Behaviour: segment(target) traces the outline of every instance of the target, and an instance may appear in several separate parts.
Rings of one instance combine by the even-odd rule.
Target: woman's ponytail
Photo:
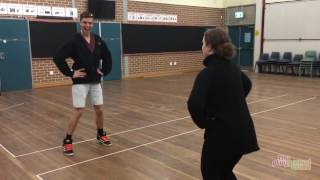
[[[230,42],[226,42],[220,45],[216,48],[216,52],[218,55],[227,59],[232,59],[235,55],[235,49],[234,45]]]
[[[228,35],[224,30],[217,28],[215,29],[209,29],[209,30],[205,32],[204,37],[206,44],[206,45],[211,47],[217,54],[218,55],[226,59],[231,59],[235,56],[236,50],[235,52],[235,47],[232,43]]]

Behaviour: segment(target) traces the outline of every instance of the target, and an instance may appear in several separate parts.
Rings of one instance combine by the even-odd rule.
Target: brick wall
[[[134,77],[153,76],[179,73],[184,72],[188,72],[198,70],[201,66],[202,54],[199,52],[182,52],[178,53],[166,53],[137,55],[133,55],[129,56],[128,60],[124,60],[123,65],[127,64],[129,70],[123,70],[123,76],[127,78]],[[173,65],[174,62],[177,65]]]
[[[143,76],[151,76],[185,72],[197,70],[201,68],[202,57],[201,52],[178,52],[176,53],[141,54],[139,55],[129,55],[123,56],[121,62],[122,74],[124,78]],[[221,9],[175,5],[128,1],[128,12],[143,12],[167,14],[178,14],[178,23],[172,24],[170,25],[206,26],[213,26],[224,27],[224,18],[225,10]],[[49,86],[63,84],[69,84],[70,82],[69,78],[63,76],[57,69],[53,63],[51,58],[41,59],[37,58],[32,60],[33,87]],[[72,0],[1,0],[1,3],[11,3],[28,4],[65,7],[72,7]],[[122,22],[122,0],[116,0],[116,17],[115,22]],[[76,0],[75,2],[79,14],[87,9],[87,0]],[[177,66],[170,66],[169,62],[176,62]],[[49,75],[50,70],[54,72],[53,75]],[[137,23],[135,22],[123,22],[126,23]],[[151,23],[143,23],[147,25]]]
[[[203,57],[201,52],[179,52],[175,53],[164,53],[152,54],[130,55],[123,55],[127,58],[122,57],[122,77],[127,78],[141,76],[153,76],[167,74],[178,73],[199,70],[202,66],[202,61]],[[224,27],[224,18],[225,10],[223,9],[200,7],[187,6],[163,4],[131,1],[128,1],[128,12],[143,12],[148,13],[171,14],[176,14],[178,18],[178,23],[173,24],[171,23],[163,23],[161,24],[172,25],[205,26],[211,26]],[[174,61],[178,64],[175,66],[170,66],[169,63]],[[142,24],[142,22],[133,22],[129,21],[128,23]],[[154,23],[143,22],[143,24],[152,24]],[[127,62],[124,60],[127,59]]]
[[[53,59],[46,59],[38,58],[32,60],[32,70],[33,86],[36,87],[41,87],[54,85],[63,84],[70,84],[71,82],[70,78],[65,76],[61,73],[59,71],[56,67],[52,60]],[[73,62],[70,58],[68,61],[70,68]],[[50,75],[50,71],[54,72],[52,73],[54,74]]]

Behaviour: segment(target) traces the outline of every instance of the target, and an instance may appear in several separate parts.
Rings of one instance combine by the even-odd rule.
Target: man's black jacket
[[[92,35],[95,39],[95,48],[93,52],[86,46],[86,42],[80,33],[76,33],[72,38],[61,47],[58,50],[53,58],[54,62],[58,68],[64,75],[72,77],[75,70],[78,70],[84,68],[86,73],[86,76],[82,78],[72,78],[73,84],[99,83],[101,79],[101,75],[98,74],[97,71],[98,68],[103,72],[104,76],[110,73],[112,66],[112,60],[110,52],[105,42],[98,36],[94,34]],[[71,58],[74,62],[71,70],[66,61],[67,58]],[[100,68],[100,60],[102,60],[102,67]]]

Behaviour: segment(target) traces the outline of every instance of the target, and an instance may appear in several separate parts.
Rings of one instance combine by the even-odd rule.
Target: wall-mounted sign
[[[51,16],[51,7],[49,6],[38,6],[38,15],[43,16]]]
[[[0,3],[0,14],[7,14],[7,4]]]
[[[22,13],[22,5],[18,4],[7,4],[7,13],[13,15],[21,15]]]
[[[52,16],[56,16],[63,17],[65,16],[65,8],[61,7],[52,7]]]
[[[128,20],[131,21],[137,21],[154,22],[164,22],[173,23],[177,23],[177,15],[165,14],[160,14],[148,13],[132,12],[128,12]]]
[[[38,10],[37,6],[33,5],[23,5],[23,15],[27,15],[36,16],[38,11]]]
[[[67,17],[71,17],[76,18],[78,15],[77,9],[75,8],[65,8],[65,16]]]
[[[236,17],[234,18],[241,19],[239,18],[244,18],[244,12],[242,11],[238,11],[236,12],[235,12],[234,16]]]
[[[3,3],[0,3],[0,14],[18,15],[22,15],[37,16],[37,15],[42,16],[53,16],[66,17],[70,17],[77,18],[78,16],[77,8],[68,8],[60,7],[42,6],[23,4]]]

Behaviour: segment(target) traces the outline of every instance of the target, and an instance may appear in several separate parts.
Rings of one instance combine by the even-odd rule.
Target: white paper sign
[[[51,7],[49,6],[38,6],[38,15],[41,16],[51,16]]]
[[[37,16],[37,15],[42,16],[49,16],[66,17],[78,18],[78,13],[77,8],[69,8],[59,7],[41,6],[25,4],[4,3],[0,3],[0,14],[18,15],[22,15]]]
[[[7,4],[7,12],[8,14],[17,15],[21,15],[22,13],[22,5],[18,4]]]
[[[70,17],[77,18],[78,17],[78,13],[76,8],[65,8],[65,13],[66,11],[65,15],[66,17]]]
[[[7,14],[7,4],[1,3],[0,4],[0,14]]]
[[[177,23],[177,15],[165,14],[146,13],[134,12],[128,12],[128,20],[131,21],[138,21],[155,22],[164,22],[173,23]]]
[[[56,16],[63,17],[65,16],[65,8],[61,7],[52,7],[52,16]]]
[[[38,11],[37,6],[33,5],[23,5],[23,15],[29,15],[36,16],[37,14],[37,9]]]

